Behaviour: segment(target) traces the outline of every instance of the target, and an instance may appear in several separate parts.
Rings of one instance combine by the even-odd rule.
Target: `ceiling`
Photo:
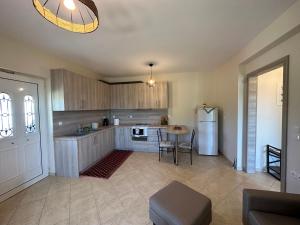
[[[56,27],[45,20],[36,12],[32,4],[32,0],[0,0],[0,32],[4,35],[18,39],[63,58],[85,66],[98,73],[107,76],[140,75],[148,72],[147,63],[152,61],[158,64],[154,69],[154,73],[190,72],[197,71],[202,72],[211,70],[223,63],[235,54],[261,31],[292,5],[297,0],[151,0],[94,0],[98,8],[100,16],[100,27],[92,34],[75,34]]]

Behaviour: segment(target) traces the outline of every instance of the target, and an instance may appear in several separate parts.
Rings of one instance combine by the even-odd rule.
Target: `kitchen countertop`
[[[103,126],[99,127],[99,129],[91,131],[91,132],[84,134],[80,135],[74,134],[76,133],[70,134],[68,134],[60,136],[55,136],[54,138],[58,140],[71,140],[85,138],[89,136],[91,136],[98,132],[100,132],[107,129],[113,129],[119,127],[132,127],[136,126],[136,127],[140,126],[141,127],[145,127],[155,129],[162,128],[160,129],[165,129],[169,126],[167,125],[145,125],[127,124],[120,124],[122,125],[114,126],[116,125]]]

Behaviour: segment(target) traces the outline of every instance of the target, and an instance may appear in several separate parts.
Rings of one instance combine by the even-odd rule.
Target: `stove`
[[[138,123],[134,125],[139,126],[148,126],[152,124],[147,123]]]

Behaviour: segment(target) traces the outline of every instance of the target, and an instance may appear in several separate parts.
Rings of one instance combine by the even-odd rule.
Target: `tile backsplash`
[[[111,110],[110,115],[110,120],[113,124],[113,119],[115,118],[119,118],[120,120],[120,124],[136,124],[141,123],[156,124],[160,124],[161,122],[161,117],[164,116],[168,115],[168,110],[166,109],[162,109],[164,110]]]
[[[93,122],[102,122],[105,117],[109,119],[110,124],[113,124],[113,118],[120,118],[120,124],[132,124],[132,125],[140,123],[156,124],[160,124],[162,116],[168,115],[168,110],[164,109],[165,110],[115,110],[93,111],[81,111],[59,112],[53,112],[53,122],[54,136],[60,136],[69,134],[74,133],[78,129],[79,125],[84,126],[90,125]]]
[[[104,117],[108,118],[110,117],[110,113],[109,109],[104,111],[81,111],[59,112],[53,112],[53,122],[54,136],[59,136],[74,133],[77,129],[79,125],[85,126],[89,125],[93,122],[101,122],[101,124]]]

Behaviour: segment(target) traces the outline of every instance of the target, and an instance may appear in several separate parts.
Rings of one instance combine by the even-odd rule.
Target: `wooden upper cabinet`
[[[111,108],[114,109],[163,109],[168,108],[168,87],[167,82],[158,82],[154,87],[150,87],[144,83],[122,84],[116,84],[111,86]]]
[[[168,86],[167,82],[159,82],[158,84],[157,82],[158,91],[158,95],[156,96],[158,101],[158,108],[168,108]]]
[[[63,69],[57,69],[55,70],[51,70],[51,79],[52,99],[52,103],[53,111],[72,111],[91,110],[95,110],[110,109],[110,85],[104,83],[96,80],[84,77]]]
[[[96,84],[96,101],[97,109],[110,109],[110,94],[111,96],[110,89],[110,85],[100,81],[99,80]]]
[[[158,82],[154,87],[150,87],[144,83],[115,84],[111,85],[104,82],[98,81],[84,77],[63,69],[51,70],[52,105],[53,107],[53,111],[69,111],[92,110],[124,109],[164,109],[168,108],[168,87],[167,82]]]
[[[51,70],[51,79],[52,99],[52,103],[53,111],[72,111],[83,110],[88,107],[88,95],[86,86],[88,85],[87,79],[81,76],[75,75],[71,72],[66,70],[61,69]]]

